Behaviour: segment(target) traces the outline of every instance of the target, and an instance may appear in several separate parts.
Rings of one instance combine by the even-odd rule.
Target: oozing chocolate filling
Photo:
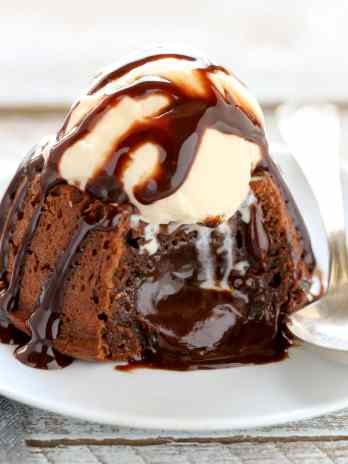
[[[270,307],[267,317],[261,313],[259,319],[251,317],[250,305],[256,304],[256,294],[260,289],[259,281],[255,290],[240,284],[238,289],[233,287],[237,276],[241,279],[241,273],[237,271],[238,267],[230,269],[230,257],[221,242],[228,241],[225,234],[230,234],[234,238],[237,228],[240,232],[240,218],[236,217],[234,221],[230,221],[223,234],[214,229],[205,228],[208,233],[205,244],[196,245],[199,239],[190,226],[185,234],[185,226],[180,226],[183,233],[183,241],[173,240],[170,234],[165,234],[167,241],[178,243],[165,250],[163,246],[159,253],[153,258],[155,263],[146,274],[137,292],[137,310],[146,332],[150,334],[146,355],[149,363],[162,367],[180,369],[211,368],[245,362],[264,362],[282,358],[289,341],[277,332],[278,328],[279,308]],[[239,261],[244,254],[249,257],[254,253],[254,260],[260,264],[253,266],[254,270],[263,266],[260,256],[265,252],[266,233],[263,228],[262,216],[251,214],[250,223],[243,226],[242,239]],[[206,263],[202,260],[200,247],[207,246],[205,254]],[[271,306],[274,295],[269,289],[269,302]],[[205,288],[209,275],[209,288]],[[212,266],[209,271],[203,266]],[[199,225],[195,229],[202,233]]]

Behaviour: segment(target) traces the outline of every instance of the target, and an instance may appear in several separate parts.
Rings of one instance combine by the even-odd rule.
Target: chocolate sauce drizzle
[[[201,63],[205,68],[204,64],[208,65],[211,63],[204,63],[200,57],[200,59],[187,55],[176,53],[169,53],[165,51],[153,54],[149,53],[144,56],[143,54],[138,58],[119,66],[115,69],[106,74],[102,74],[91,87],[88,93],[90,96],[111,82],[122,77],[133,70],[145,64],[163,59],[168,59],[170,58],[194,62],[196,61]]]
[[[150,204],[169,196],[179,189],[187,177],[196,156],[202,136],[207,128],[213,128],[223,133],[236,135],[258,144],[263,152],[268,150],[263,130],[257,121],[235,104],[231,96],[222,96],[213,85],[208,76],[217,71],[226,72],[223,68],[203,61],[185,56],[169,54],[152,56],[136,61],[117,70],[104,77],[90,90],[89,95],[92,95],[108,82],[121,77],[135,67],[160,58],[175,57],[186,60],[197,61],[196,73],[205,94],[194,95],[189,87],[185,88],[183,84],[179,86],[163,78],[141,77],[132,84],[103,97],[96,107],[86,115],[75,130],[64,139],[64,130],[61,134],[62,142],[57,150],[62,154],[78,140],[94,129],[100,119],[110,108],[115,106],[125,96],[137,99],[154,94],[166,95],[170,102],[169,107],[155,117],[134,123],[129,132],[117,141],[107,160],[88,183],[86,190],[101,200],[120,204],[128,200],[124,190],[122,180],[124,173],[130,162],[132,153],[140,146],[150,142],[159,147],[164,156],[155,173],[134,189],[135,198],[142,204]]]
[[[130,131],[116,144],[102,167],[88,183],[85,189],[95,197],[107,203],[123,204],[128,201],[122,182],[123,174],[135,149],[148,142],[158,145],[165,156],[152,177],[135,188],[135,197],[143,204],[153,203],[174,193],[186,179],[194,162],[203,133],[209,127],[225,133],[235,134],[259,145],[265,159],[268,159],[265,135],[258,122],[236,105],[231,96],[222,97],[208,78],[208,73],[225,70],[204,61],[184,55],[162,53],[142,58],[102,76],[88,92],[93,95],[109,83],[142,64],[162,58],[175,58],[197,62],[196,72],[204,89],[204,95],[195,96],[187,89],[163,78],[142,77],[129,86],[102,97],[99,102],[78,124],[73,131],[65,133],[71,113],[67,117],[46,160],[41,156],[30,157],[20,169],[10,185],[0,206],[0,278],[1,282],[0,305],[4,323],[1,332],[5,334],[8,314],[17,309],[25,257],[38,226],[48,193],[57,185],[64,182],[59,173],[60,162],[66,150],[93,130],[102,116],[125,96],[140,98],[157,93],[166,95],[170,102],[168,107],[155,117],[134,124]],[[198,269],[191,269],[191,276],[178,275],[178,259],[165,259],[157,270],[160,274],[147,276],[138,292],[138,311],[144,327],[149,329],[156,327],[157,338],[155,343],[149,339],[148,359],[169,367],[189,365],[203,367],[227,364],[232,351],[225,347],[237,343],[240,349],[239,360],[243,360],[243,343],[252,343],[249,332],[245,332],[248,322],[245,312],[246,303],[237,292],[201,289],[197,284]],[[97,217],[82,217],[66,249],[58,258],[54,269],[43,286],[28,325],[31,335],[31,340],[16,350],[17,359],[27,365],[44,369],[64,367],[72,361],[55,350],[54,343],[59,334],[65,282],[80,246],[88,234],[95,230],[110,230],[117,227],[118,215],[108,207]],[[30,185],[35,176],[40,176],[40,189],[29,224],[15,255],[12,274],[8,275],[11,239],[27,198]],[[261,230],[259,212],[252,212],[252,239],[260,253],[260,261],[264,259],[268,250],[268,242]],[[275,359],[286,348],[272,345],[267,358]],[[164,279],[169,279],[172,292],[163,298]],[[256,361],[257,352],[246,361]],[[197,265],[197,257],[192,256],[192,264]],[[213,333],[209,328],[209,324],[215,327]],[[167,354],[161,361],[161,353]]]
[[[62,306],[63,292],[64,284],[70,268],[79,250],[81,244],[89,232],[96,230],[112,230],[117,224],[118,216],[110,214],[110,210],[100,209],[98,216],[91,213],[82,217],[72,237],[68,247],[64,253],[59,257],[54,270],[50,275],[42,290],[33,313],[28,323],[31,333],[31,340],[25,345],[16,350],[16,358],[25,364],[42,369],[64,367],[71,363],[71,359],[59,353],[53,346],[54,339],[58,338],[60,318],[59,310]]]
[[[19,250],[15,258],[13,273],[10,276],[8,270],[9,266],[10,246],[17,222],[23,215],[23,206],[27,196],[31,180],[40,170],[42,166],[42,159],[38,158],[32,159],[36,149],[32,149],[20,166],[16,174],[8,187],[0,205],[0,305],[1,309],[0,316],[0,341],[4,343],[17,344],[22,344],[27,341],[27,336],[15,328],[6,315],[16,308],[19,291],[19,282],[21,270],[21,260],[24,259],[25,247],[25,242]]]
[[[252,204],[250,207],[250,212],[249,243],[249,247],[252,253],[256,259],[258,259],[263,268],[265,266],[265,260],[268,254],[269,248],[269,240],[266,232],[263,225],[263,216],[261,206],[258,204]]]

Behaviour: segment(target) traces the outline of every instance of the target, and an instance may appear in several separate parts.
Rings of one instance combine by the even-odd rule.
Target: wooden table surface
[[[294,423],[289,425],[244,431],[228,431],[216,433],[182,433],[178,432],[134,430],[85,422],[30,408],[25,406],[23,410],[26,444],[28,455],[26,462],[33,464],[56,464],[60,463],[107,464],[158,464],[162,463],[179,464],[229,463],[238,464],[348,464],[348,410],[321,418]],[[23,155],[40,137],[57,129],[63,115],[60,111],[51,111],[35,108],[31,110],[0,110],[0,161],[8,159],[10,163]],[[273,133],[272,112],[267,112],[268,125]],[[347,125],[348,118],[345,111],[344,121]]]

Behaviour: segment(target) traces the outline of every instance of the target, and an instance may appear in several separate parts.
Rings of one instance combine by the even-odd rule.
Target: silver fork
[[[288,327],[293,334],[304,341],[322,348],[341,351],[348,351],[348,260],[344,222],[344,211],[342,197],[342,184],[340,152],[340,120],[337,108],[332,105],[290,105],[281,107],[277,111],[278,126],[282,136],[297,161],[300,165],[318,201],[323,221],[326,229],[330,253],[330,274],[328,287],[324,296],[317,301],[310,304],[290,317]]]

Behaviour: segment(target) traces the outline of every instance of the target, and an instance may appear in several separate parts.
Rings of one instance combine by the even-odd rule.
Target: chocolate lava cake
[[[17,343],[16,356],[22,363],[41,368],[65,367],[74,358],[101,361],[112,360],[175,369],[213,368],[243,363],[260,363],[282,359],[291,343],[284,329],[287,316],[313,298],[310,291],[315,265],[308,234],[300,214],[269,153],[260,111],[240,82],[227,71],[204,60],[180,54],[157,53],[133,61],[100,74],[85,97],[76,102],[57,135],[42,141],[26,158],[9,186],[0,206],[0,273],[1,337],[3,341]],[[203,133],[211,127],[240,145],[232,145],[228,157],[244,160],[245,144],[256,146],[260,157],[251,167],[246,196],[229,217],[216,209],[190,221],[173,214],[173,220],[149,220],[146,211],[157,212],[156,205],[173,197],[189,180],[203,143]],[[157,94],[165,95],[169,103],[149,116],[136,118],[110,144],[101,164],[101,147],[92,143],[106,140],[110,131],[106,123],[95,138],[105,119],[127,99],[126,107]],[[132,193],[125,188],[125,172],[149,141],[159,147],[162,154],[161,164],[133,185]],[[208,204],[218,190],[207,171],[207,177],[198,179],[204,184],[202,202]],[[226,168],[232,181],[225,186],[226,195],[238,184],[239,170]],[[75,174],[94,156],[99,156],[98,166],[85,174]],[[231,78],[228,92],[212,79],[211,75]],[[217,145],[212,154],[218,170],[225,167]],[[63,164],[72,160],[76,169],[71,175]],[[191,88],[185,72],[197,79]],[[167,63],[175,64],[173,73],[166,70]],[[182,64],[189,66],[189,71],[182,71]]]

